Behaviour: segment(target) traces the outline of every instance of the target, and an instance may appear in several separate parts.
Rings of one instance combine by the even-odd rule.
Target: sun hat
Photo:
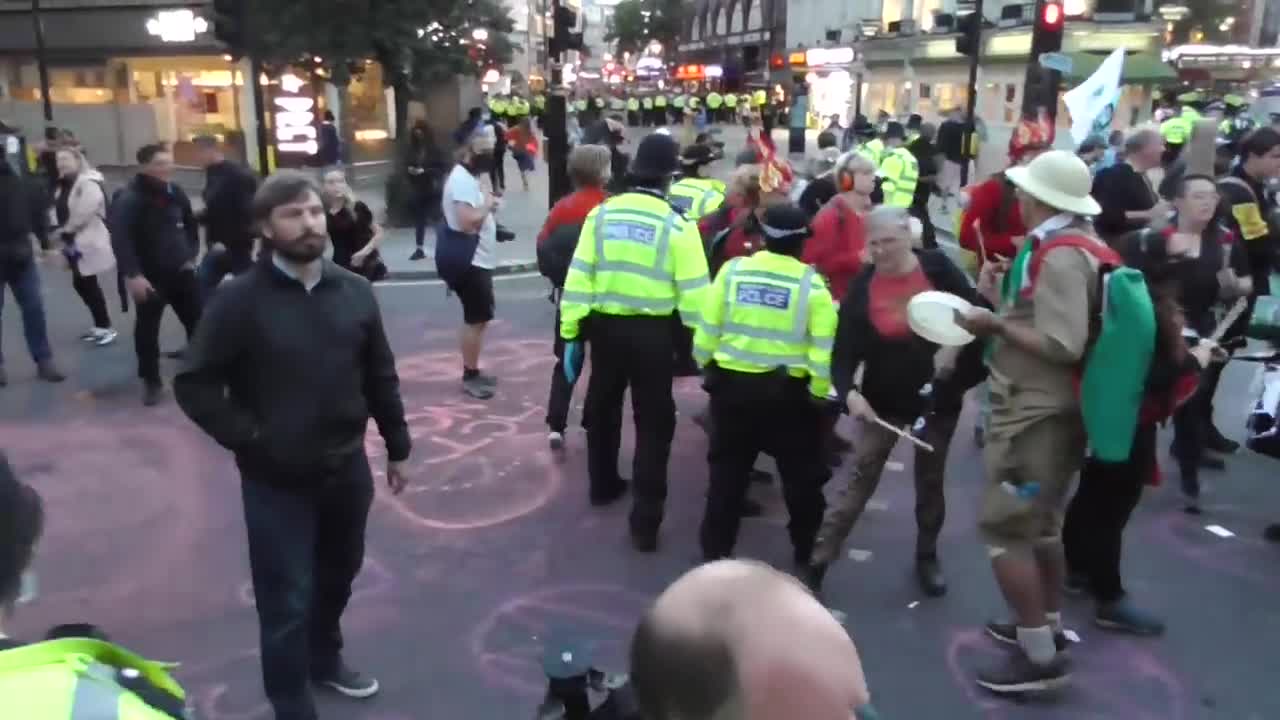
[[[1085,163],[1073,153],[1061,150],[1050,150],[1040,155],[1025,166],[1012,167],[1005,171],[1006,177],[1018,188],[1054,209],[1082,216],[1093,216],[1101,213],[1101,207],[1091,195],[1092,177]]]

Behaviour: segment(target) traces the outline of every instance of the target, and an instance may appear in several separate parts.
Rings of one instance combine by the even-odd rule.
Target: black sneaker
[[[416,261],[424,259],[425,255],[424,251],[422,247],[417,247],[414,251],[409,258],[410,261]]]
[[[1048,665],[1041,666],[1031,662],[1021,650],[1010,654],[1000,663],[979,672],[976,679],[978,685],[992,692],[1006,694],[1049,691],[1064,686],[1070,679],[1070,660],[1060,652]]]
[[[475,376],[462,379],[462,391],[467,395],[473,398],[483,400],[491,399],[494,395],[494,387],[482,380],[482,376]]]
[[[144,406],[149,407],[153,407],[159,404],[163,397],[163,386],[159,383],[147,383],[144,390],[143,401]]]
[[[1280,523],[1276,523],[1267,526],[1264,530],[1263,537],[1269,542],[1280,543]]]
[[[628,481],[620,478],[616,484],[597,491],[594,487],[590,493],[590,502],[592,506],[600,507],[609,505],[617,501],[626,495],[628,488]]]
[[[929,597],[943,597],[947,592],[947,583],[939,561],[936,556],[922,556],[917,558],[915,570],[918,583],[923,593]]]
[[[1016,646],[1018,643],[1015,623],[993,622],[986,623],[984,629],[988,635],[999,642]],[[1054,633],[1055,648],[1059,654],[1069,651],[1071,643],[1064,632],[1059,631]]]
[[[313,680],[316,684],[330,688],[347,697],[359,699],[368,698],[376,694],[380,688],[378,681],[372,677],[366,676],[348,666],[340,660],[336,668],[331,672],[313,675]]]
[[[1205,443],[1206,449],[1223,454],[1232,454],[1238,451],[1240,447],[1239,443],[1230,439],[1225,437],[1217,427],[1210,422]]]

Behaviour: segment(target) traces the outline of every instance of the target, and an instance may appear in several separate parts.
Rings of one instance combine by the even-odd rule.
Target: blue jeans
[[[38,268],[34,261],[16,265],[0,263],[0,313],[4,309],[4,286],[8,285],[11,289],[21,312],[25,337],[32,358],[38,365],[52,359],[52,352],[48,338],[45,315],[42,301]],[[3,356],[0,352],[0,366],[3,366]]]

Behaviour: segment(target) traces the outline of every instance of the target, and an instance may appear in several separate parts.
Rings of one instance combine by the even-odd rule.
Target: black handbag
[[[470,267],[474,258],[479,242],[479,234],[467,233],[450,228],[445,221],[437,226],[436,236],[435,261],[438,275],[447,283],[462,277]]]

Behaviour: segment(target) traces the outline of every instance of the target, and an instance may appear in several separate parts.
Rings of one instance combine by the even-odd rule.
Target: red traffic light
[[[1046,29],[1055,30],[1059,29],[1063,23],[1064,14],[1062,5],[1056,2],[1047,2],[1042,6],[1041,23]]]

